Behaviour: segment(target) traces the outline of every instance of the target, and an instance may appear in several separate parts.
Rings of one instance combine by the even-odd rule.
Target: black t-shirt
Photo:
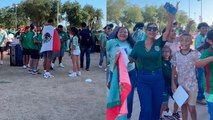
[[[171,64],[169,60],[162,60],[162,69],[165,82],[165,87],[171,87],[171,83],[172,73],[172,69]]]
[[[88,29],[83,29],[80,33],[80,35],[82,38],[80,42],[81,47],[82,46],[91,47],[92,45],[92,40],[91,31]]]

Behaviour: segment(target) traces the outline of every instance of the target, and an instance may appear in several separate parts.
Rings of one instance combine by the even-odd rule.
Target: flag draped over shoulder
[[[60,50],[60,45],[61,47],[60,42],[60,38],[57,31],[54,27],[49,25],[50,26],[44,26],[42,33],[42,44],[41,51],[39,52],[51,51],[55,52],[59,52]]]
[[[128,73],[127,66],[127,56],[123,49],[119,49],[119,52],[115,60],[115,62],[112,79],[110,85],[110,89],[107,101],[106,120],[123,120],[127,119],[126,116],[127,112],[128,114],[127,105],[127,97],[131,90],[131,85]]]

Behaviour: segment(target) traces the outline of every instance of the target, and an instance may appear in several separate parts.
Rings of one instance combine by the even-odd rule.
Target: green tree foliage
[[[130,27],[136,22],[141,22],[143,19],[142,13],[140,7],[136,5],[130,5],[132,6],[128,6],[127,9],[124,10],[123,15],[120,20],[124,25]]]
[[[23,5],[23,9],[26,15],[26,16],[30,17],[30,18],[32,22],[37,24],[39,25],[43,25],[47,20],[50,16],[51,10],[51,5],[52,7],[51,2],[52,4],[51,0],[25,0],[27,1],[23,1],[21,4]]]
[[[179,26],[177,27],[186,26],[186,24],[187,24],[189,19],[186,13],[186,12],[179,10],[181,11],[178,11],[176,15],[176,19],[179,24],[178,23]]]
[[[0,24],[1,24],[6,27],[16,26],[16,9],[17,11],[17,16],[18,26],[22,26],[28,24],[29,24],[29,22],[28,18],[30,18],[30,21],[38,25],[44,25],[49,18],[55,19],[54,20],[56,25],[57,17],[57,6],[59,3],[59,21],[62,21],[62,14],[67,13],[67,19],[71,26],[73,26],[80,27],[80,23],[84,21],[88,23],[93,22],[95,17],[98,19],[94,22],[93,27],[97,29],[101,27],[102,23],[101,19],[103,18],[103,14],[101,9],[95,9],[93,6],[89,5],[85,5],[83,9],[80,4],[77,1],[73,2],[68,1],[63,4],[58,0],[23,0],[22,2],[17,5],[17,7],[13,6],[14,7],[7,7],[0,9],[0,20],[1,18]]]
[[[116,23],[118,26],[120,22],[120,20],[121,16],[122,18],[123,10],[125,9],[126,5],[126,0],[107,0],[107,21],[110,21]]]
[[[158,16],[157,10],[158,11],[156,6],[150,6],[146,5],[143,9],[142,11],[144,19],[144,21],[149,22],[157,22],[158,18],[157,16]]]
[[[6,8],[2,8],[0,11],[2,11],[0,13],[0,17],[1,21],[0,19],[0,24],[4,26],[6,28],[12,27],[13,25],[13,28],[16,24],[16,16],[15,9],[12,7],[4,7]]]
[[[80,27],[80,26],[82,22],[86,22],[89,25],[90,29],[93,28],[97,29],[101,27],[101,19],[103,18],[103,14],[101,9],[95,9],[93,6],[89,5],[85,5],[82,9],[79,3],[77,1],[73,2],[68,1],[63,5],[62,10],[62,12],[67,12],[68,16],[68,20],[71,26],[73,26]],[[98,23],[97,24],[96,23],[94,27],[94,22]],[[97,21],[93,21],[96,20],[93,18],[96,18]]]

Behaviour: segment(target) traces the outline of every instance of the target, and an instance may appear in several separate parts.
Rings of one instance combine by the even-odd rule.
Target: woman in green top
[[[140,113],[139,120],[159,120],[160,114],[160,110],[162,102],[162,97],[164,89],[164,81],[162,71],[162,49],[169,37],[169,34],[172,28],[172,24],[174,20],[174,15],[170,13],[167,11],[169,18],[168,24],[167,25],[166,32],[158,39],[156,39],[158,28],[156,24],[154,23],[149,23],[146,28],[146,32],[147,36],[146,40],[137,42],[134,47],[131,54],[130,55],[130,61],[137,61],[138,69],[138,80],[137,87],[140,103],[141,109]]]
[[[114,67],[114,62],[117,55],[118,49],[120,48],[124,49],[128,56],[130,54],[135,43],[131,36],[129,31],[128,29],[124,27],[120,27],[118,30],[114,39],[109,39],[111,40],[106,41],[106,45],[107,61],[110,61],[110,80],[112,80],[113,69]],[[134,92],[134,88],[136,87],[137,77],[137,73],[135,69],[135,63],[128,63],[127,67],[129,75],[132,88],[132,89],[129,95],[128,94],[127,103],[128,111],[127,118],[129,119],[131,118],[132,108]]]

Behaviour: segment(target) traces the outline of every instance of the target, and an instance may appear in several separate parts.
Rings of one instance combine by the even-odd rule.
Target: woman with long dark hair
[[[71,27],[71,34],[73,35],[71,47],[70,49],[71,57],[73,64],[73,72],[68,75],[71,77],[76,77],[81,75],[79,61],[80,52],[79,41],[79,36],[78,32],[79,33],[77,28],[75,27]]]
[[[110,81],[112,78],[114,63],[119,47],[120,48],[124,49],[128,56],[130,54],[135,43],[135,42],[132,38],[129,31],[126,27],[120,27],[116,33],[115,35],[116,35],[114,39],[110,39],[106,44],[107,60],[109,60],[110,66]],[[132,88],[132,89],[129,95],[128,96],[127,101],[128,113],[127,118],[129,119],[131,118],[132,108],[134,92],[134,88],[136,87],[137,77],[137,73],[135,69],[135,63],[128,63],[127,68],[129,75]]]

